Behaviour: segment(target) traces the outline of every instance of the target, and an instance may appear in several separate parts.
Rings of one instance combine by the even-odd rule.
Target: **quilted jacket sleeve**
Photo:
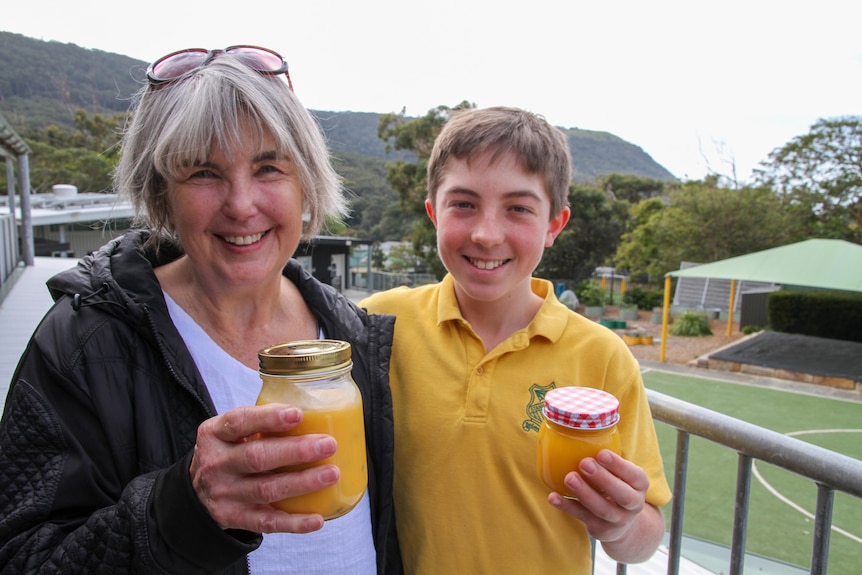
[[[123,382],[118,373],[128,373],[130,364],[149,376],[154,372],[138,357],[127,357],[119,370],[118,355],[105,349],[86,360],[88,346],[75,347],[57,338],[73,335],[46,328],[44,323],[24,354],[13,381],[0,423],[0,573],[180,573],[247,572],[245,556],[259,545],[260,535],[219,530],[192,492],[188,471],[189,455],[176,450],[187,448],[168,427],[177,425],[159,410],[170,404],[169,397],[153,397],[153,389],[141,384],[159,377],[142,377],[116,385],[102,385],[91,382]],[[102,326],[103,342],[117,343],[119,335]]]

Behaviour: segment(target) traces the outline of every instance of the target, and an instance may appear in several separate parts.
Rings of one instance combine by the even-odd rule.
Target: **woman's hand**
[[[335,484],[341,474],[335,465],[322,465],[295,472],[277,471],[280,467],[314,462],[332,456],[336,450],[336,440],[328,435],[279,436],[257,435],[290,431],[302,420],[302,410],[289,405],[269,404],[262,406],[239,407],[212,418],[199,425],[197,440],[189,471],[195,492],[213,518],[223,529],[236,528],[260,533],[283,532],[306,533],[323,527],[323,518],[316,514],[290,514],[269,505],[275,501],[312,492]]]

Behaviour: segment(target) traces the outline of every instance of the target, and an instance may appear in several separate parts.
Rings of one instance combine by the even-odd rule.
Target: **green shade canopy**
[[[665,275],[672,277],[686,277],[709,278],[744,281],[770,282],[777,284],[862,292],[862,246],[841,240],[813,239],[801,242],[671,272]]]

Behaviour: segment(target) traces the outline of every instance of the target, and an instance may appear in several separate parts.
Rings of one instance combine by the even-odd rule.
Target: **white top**
[[[274,574],[283,575],[288,574],[307,575],[318,574],[376,575],[376,557],[371,528],[370,506],[367,491],[359,504],[344,516],[326,521],[322,529],[308,534],[277,533],[264,535],[262,546],[248,556],[250,571],[253,575]],[[172,320],[186,344],[206,384],[218,413],[223,413],[238,406],[255,404],[262,385],[258,372],[249,368],[222,350],[182,308],[165,293],[164,295]]]

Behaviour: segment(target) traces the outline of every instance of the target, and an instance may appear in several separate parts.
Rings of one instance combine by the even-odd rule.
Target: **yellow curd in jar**
[[[573,495],[565,485],[564,480],[568,473],[577,469],[581,460],[588,457],[593,457],[604,448],[620,454],[620,438],[616,428],[593,430],[568,428],[545,420],[539,431],[539,444],[538,469],[541,478],[549,488],[565,496],[572,497]]]
[[[309,434],[326,434],[335,437],[337,442],[337,450],[333,456],[313,463],[283,467],[283,471],[297,471],[325,464],[332,464],[338,466],[340,471],[340,479],[336,484],[321,490],[274,502],[275,507],[291,513],[319,513],[326,519],[338,517],[348,512],[361,500],[367,485],[367,467],[362,407],[361,402],[339,409],[315,411],[304,410],[302,422],[292,431],[282,434],[286,436],[295,436]],[[259,399],[258,404],[269,403]]]
[[[368,477],[364,421],[361,393],[350,375],[349,343],[332,340],[313,340],[308,342],[293,342],[261,351],[261,377],[263,385],[256,404],[282,403],[295,405],[303,410],[303,419],[292,431],[273,435],[294,436],[310,434],[326,434],[335,438],[338,448],[333,456],[316,462],[279,468],[284,471],[298,471],[325,464],[335,464],[341,472],[338,483],[324,489],[275,502],[271,505],[290,513],[317,513],[328,519],[339,517],[353,509],[365,493]]]
[[[549,488],[567,497],[575,496],[565,485],[564,480],[569,472],[577,470],[581,460],[588,457],[594,457],[604,448],[619,454],[621,450],[620,438],[616,426],[619,416],[619,402],[609,393],[591,388],[565,387],[549,391],[546,395],[543,410],[544,419],[539,431],[537,458],[538,475]]]

